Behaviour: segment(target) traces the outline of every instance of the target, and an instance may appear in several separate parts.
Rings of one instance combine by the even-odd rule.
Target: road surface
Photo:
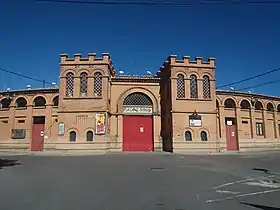
[[[113,210],[181,210],[210,209],[221,210],[280,209],[280,153],[272,153],[254,153],[223,155],[178,155],[163,153],[131,153],[88,156],[45,156],[29,155],[1,156],[0,167],[0,181],[1,189],[0,210]]]

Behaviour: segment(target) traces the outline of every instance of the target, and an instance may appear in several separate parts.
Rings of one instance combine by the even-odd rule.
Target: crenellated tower
[[[74,54],[72,58],[65,54],[60,54],[60,91],[59,100],[60,98],[59,107],[59,120],[65,124],[65,133],[70,129],[75,127],[77,135],[78,135],[85,139],[85,130],[90,128],[94,133],[96,119],[95,118],[96,113],[102,113],[107,114],[110,109],[110,92],[111,90],[109,81],[111,77],[115,77],[116,73],[111,59],[109,53],[103,53],[101,57],[96,57],[96,53],[89,53],[87,57],[84,57],[80,54]]]
[[[202,57],[196,57],[194,61],[191,60],[189,56],[184,56],[181,60],[177,60],[177,55],[170,55],[161,67],[157,75],[161,78],[160,87],[161,91],[162,121],[162,134],[165,150],[170,151],[184,149],[186,146],[186,142],[193,145],[203,143],[203,141],[216,141],[216,122],[216,110],[215,71],[215,58],[210,58],[205,62]]]

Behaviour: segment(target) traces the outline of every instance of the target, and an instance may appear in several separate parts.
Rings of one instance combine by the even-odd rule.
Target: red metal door
[[[32,133],[31,150],[32,151],[43,151],[44,143],[44,126],[46,125],[42,124],[33,124]]]
[[[124,116],[123,121],[123,151],[153,151],[153,121],[152,116]]]
[[[239,150],[239,148],[237,136],[236,129],[236,125],[226,125],[226,132],[227,146],[227,150],[230,151],[235,151]]]

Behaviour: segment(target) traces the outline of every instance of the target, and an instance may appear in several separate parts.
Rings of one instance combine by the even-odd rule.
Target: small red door
[[[124,116],[123,121],[123,151],[153,151],[153,121],[152,116]]]
[[[44,143],[44,126],[46,125],[42,124],[33,124],[32,133],[31,150],[32,151],[43,151]]]
[[[239,150],[238,140],[237,138],[236,125],[226,125],[226,132],[227,146],[227,150],[230,151],[235,151]]]

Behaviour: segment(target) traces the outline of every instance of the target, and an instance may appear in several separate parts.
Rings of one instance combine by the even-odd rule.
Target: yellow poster
[[[95,118],[96,124],[96,134],[105,134],[106,130],[105,122],[106,118],[106,114],[96,114]]]

